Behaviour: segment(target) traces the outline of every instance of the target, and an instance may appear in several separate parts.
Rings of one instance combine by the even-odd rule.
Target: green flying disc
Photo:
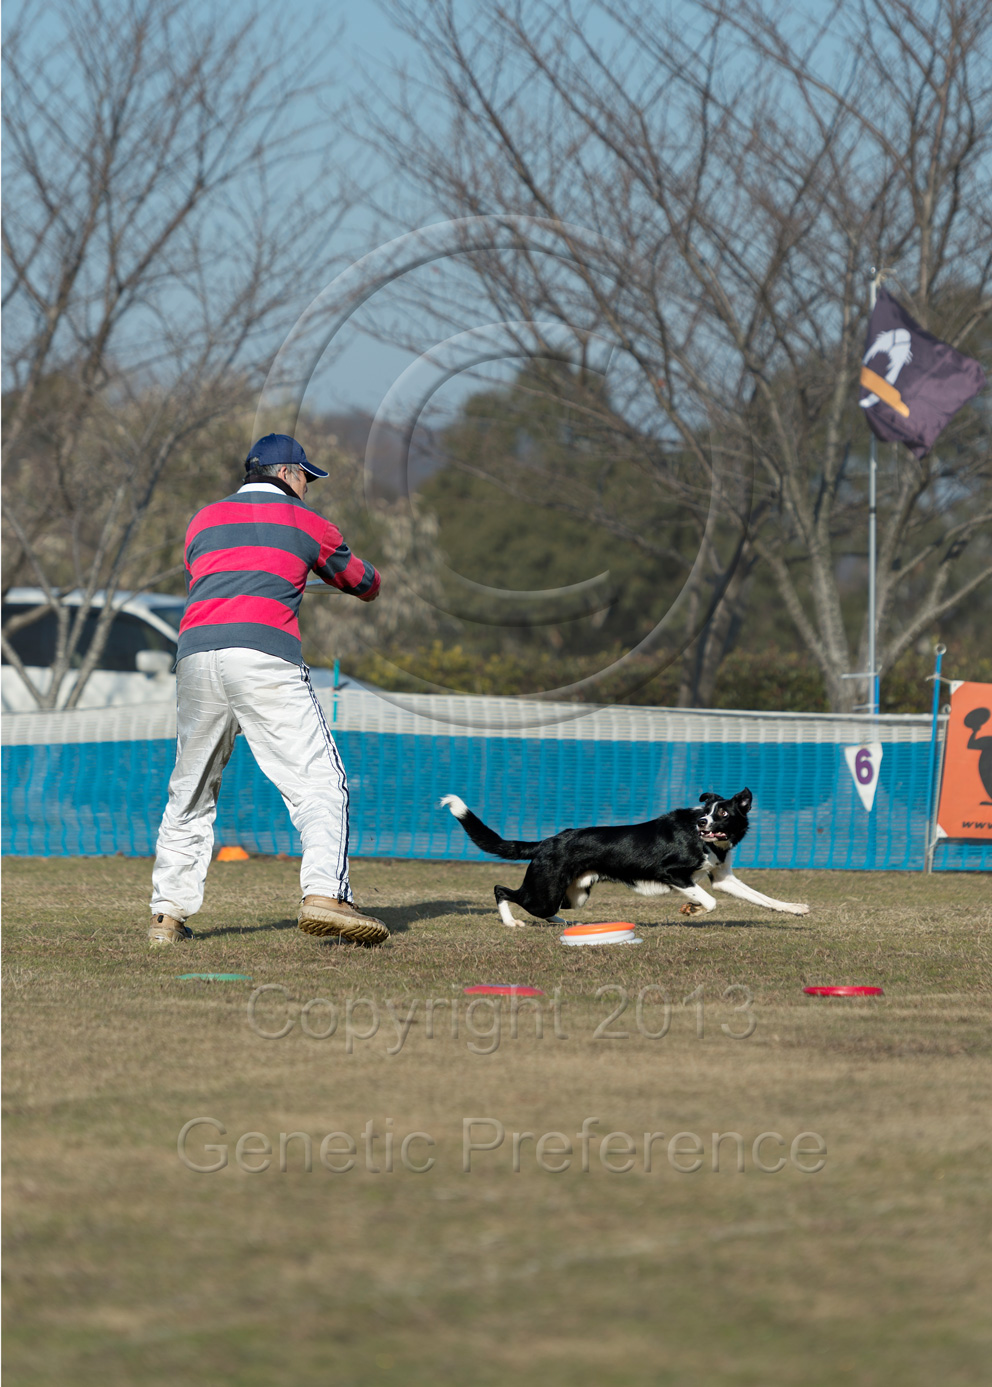
[[[179,975],[178,980],[232,981],[252,981],[251,976],[237,973],[191,973],[183,975]]]

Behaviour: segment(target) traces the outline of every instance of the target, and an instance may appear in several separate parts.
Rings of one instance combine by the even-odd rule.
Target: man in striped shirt
[[[185,556],[188,598],[180,629],[177,657],[177,760],[159,833],[153,877],[151,943],[175,943],[193,936],[185,921],[200,908],[213,842],[213,826],[221,777],[241,730],[259,766],[280,791],[302,842],[300,929],[317,936],[336,935],[355,942],[377,944],[389,936],[384,923],[355,909],[348,877],[348,788],[344,768],[303,664],[298,615],[309,573],[365,602],[376,600],[381,577],[373,566],[352,554],[337,528],[305,506],[308,480],[329,475],[309,462],[301,445],[290,436],[271,434],[257,441],[247,457],[245,482],[235,494],[200,509],[187,528]]]

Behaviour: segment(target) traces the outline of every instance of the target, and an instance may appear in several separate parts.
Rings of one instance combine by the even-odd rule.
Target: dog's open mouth
[[[722,841],[726,840],[726,834],[719,831],[710,830],[700,827],[699,831],[701,838],[705,841]]]

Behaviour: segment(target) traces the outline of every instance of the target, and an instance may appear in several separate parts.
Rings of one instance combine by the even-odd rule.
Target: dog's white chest
[[[633,889],[635,893],[645,896],[658,896],[669,893],[670,887],[658,881],[644,880],[633,882]]]

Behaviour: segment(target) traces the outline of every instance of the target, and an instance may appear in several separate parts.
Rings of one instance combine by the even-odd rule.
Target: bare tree
[[[299,616],[306,657],[311,664],[327,664],[335,660],[421,643],[444,632],[443,597],[438,575],[437,518],[424,507],[409,504],[408,499],[381,496],[370,483],[364,454],[338,437],[331,419],[305,415],[300,426],[310,457],[329,473],[326,509],[354,551],[375,564],[384,577],[380,594],[374,604],[357,603],[314,579]]]
[[[149,587],[161,578],[162,559],[143,522],[176,457],[216,421],[244,411],[278,335],[328,276],[330,236],[343,209],[326,156],[331,128],[314,103],[328,75],[309,38],[288,45],[275,27],[181,0],[65,0],[54,11],[28,7],[5,38],[4,391],[3,590],[24,579],[37,583],[58,619],[56,656],[48,684],[31,690],[41,708],[74,707],[105,643],[119,590]],[[95,593],[106,593],[88,649],[79,644]],[[27,677],[5,630],[2,641],[6,658]],[[82,594],[78,606],[61,600],[72,588]]]
[[[601,333],[620,345],[624,364],[611,391],[611,407],[645,458],[645,485],[668,489],[696,525],[699,557],[683,608],[686,636],[703,617],[706,631],[683,680],[686,700],[706,696],[756,565],[771,575],[787,618],[823,674],[833,709],[850,709],[862,691],[843,675],[866,668],[865,603],[849,601],[844,576],[864,571],[866,431],[854,397],[866,327],[868,268],[883,266],[921,324],[966,351],[987,349],[992,230],[988,161],[992,140],[992,0],[843,0],[808,15],[760,0],[697,0],[666,13],[639,0],[601,0],[581,8],[535,0],[466,11],[449,0],[392,0],[388,10],[422,48],[423,70],[403,75],[392,119],[379,121],[377,138],[429,199],[424,209],[462,219],[460,267],[439,294],[437,278],[415,286],[440,318],[464,325],[483,310],[532,325],[533,354],[542,355],[540,322],[567,323],[578,345]],[[883,450],[880,484],[878,609],[882,669],[992,576],[992,475],[985,417],[966,409],[921,464],[904,450]],[[635,545],[654,542],[613,511],[602,497],[595,518]],[[737,471],[753,469],[753,484],[734,487],[713,461],[718,453]],[[670,469],[673,449],[694,462],[688,476]],[[556,504],[582,506],[586,499],[572,488]],[[719,514],[702,498],[720,496]]]

